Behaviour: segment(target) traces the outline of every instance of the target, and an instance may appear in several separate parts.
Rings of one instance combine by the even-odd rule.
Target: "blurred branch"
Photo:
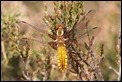
[[[119,65],[118,63],[119,67],[119,72],[118,77],[118,81],[121,81],[121,28],[119,30],[118,41],[117,48],[118,46],[118,51],[119,59],[118,61]]]
[[[113,67],[109,66],[109,69],[112,69],[119,77],[119,72],[115,69]]]
[[[1,47],[3,55],[4,60],[6,61],[5,66],[8,62],[8,59],[6,53],[4,42],[5,41],[1,41]]]
[[[116,70],[114,67],[110,66],[109,65],[109,69],[113,70],[118,76],[117,80],[120,81],[121,81],[121,28],[119,29],[118,38],[117,51],[118,51],[117,58],[118,58],[117,63],[119,67],[119,70]]]

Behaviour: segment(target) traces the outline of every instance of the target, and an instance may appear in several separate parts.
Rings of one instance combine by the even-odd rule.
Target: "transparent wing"
[[[83,16],[81,14],[82,18],[81,16],[80,18],[76,25],[75,24],[75,28],[80,29],[80,30],[85,29],[85,27],[86,23],[90,22],[90,21],[93,17],[95,14],[95,10],[90,10],[87,14]]]
[[[46,45],[47,47],[49,39],[48,36],[48,31],[43,29],[45,27],[40,27],[40,28],[36,26],[30,24],[24,21],[18,21],[17,23],[18,25],[19,33],[22,37],[20,41],[21,45],[25,45],[27,41],[28,42],[32,45],[30,46],[36,45],[34,46],[38,46],[42,48]]]
[[[40,27],[40,28],[36,26],[30,24],[24,21],[19,21],[16,23],[20,26],[18,27],[20,32],[22,33],[20,34],[25,34],[29,31],[31,31],[39,33],[40,35],[47,34],[47,30],[45,29],[44,31],[43,27]]]
[[[88,13],[81,17],[80,18],[75,27],[77,31],[76,36],[77,39],[79,43],[81,43],[85,42],[88,38],[87,34],[88,34],[89,32],[90,36],[95,36],[97,32],[98,33],[100,30],[100,28],[99,27],[95,27],[89,26],[89,23],[92,19],[95,14],[96,11],[94,10],[90,10]]]
[[[97,36],[100,31],[100,27],[93,27],[89,29],[87,30],[89,31],[85,31],[81,34],[77,36],[77,38],[78,42],[82,44],[82,43],[87,42],[88,42],[88,32],[89,34],[90,40],[92,36],[97,37]]]

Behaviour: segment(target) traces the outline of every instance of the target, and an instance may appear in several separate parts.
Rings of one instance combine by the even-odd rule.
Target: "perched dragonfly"
[[[64,24],[57,24],[52,33],[53,34],[50,34],[46,31],[39,28],[28,23],[24,21],[19,21],[18,23],[20,26],[20,28],[25,28],[25,27],[29,28],[29,27],[34,29],[40,32],[41,35],[45,34],[49,36],[47,37],[49,37],[55,41],[46,42],[48,43],[46,44],[49,44],[53,49],[57,50],[57,52],[58,56],[57,54],[58,65],[62,72],[64,72],[67,67],[67,60],[68,60],[67,56],[68,52],[67,54],[68,50],[67,47],[70,45],[72,40],[71,35],[73,33],[73,29],[74,27],[75,28],[77,32],[75,38],[76,36],[77,41],[82,37],[80,36],[87,34],[88,31],[89,32],[90,32],[94,29],[98,27],[94,27],[87,30],[87,31],[86,33],[86,31],[81,33],[82,30],[83,32],[83,29],[87,29],[86,27],[89,21],[91,20],[95,13],[95,10],[90,10],[89,12],[79,19],[79,20],[74,26],[71,30],[70,28],[70,30],[66,28]],[[30,39],[28,38],[23,38],[26,39]],[[41,41],[41,38],[37,38],[40,39]]]

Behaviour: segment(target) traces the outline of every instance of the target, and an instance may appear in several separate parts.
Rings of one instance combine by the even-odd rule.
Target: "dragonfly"
[[[86,28],[86,24],[88,24],[93,17],[95,13],[95,10],[90,10],[88,13],[81,17],[78,21],[74,26],[72,29],[69,30],[66,26],[65,28],[65,25],[61,23],[60,24],[56,24],[56,28],[55,26],[54,31],[51,31],[51,33],[49,33],[45,30],[41,29],[40,28],[30,24],[24,21],[19,21],[18,24],[20,27],[21,28],[25,27],[30,28],[28,27],[32,28],[32,29],[37,31],[40,32],[41,35],[45,34],[54,41],[47,42],[45,42],[53,48],[53,49],[57,50],[57,55],[58,65],[59,69],[63,72],[67,69],[68,65],[68,56],[67,58],[68,53],[68,49],[67,49],[69,45],[71,45],[73,40],[72,40],[71,36],[74,31],[73,29],[74,27],[75,28],[77,32],[75,37],[76,37],[76,38],[78,42],[81,37],[82,36],[88,33],[88,32],[92,32],[93,30],[97,28],[97,27],[90,28],[90,29],[86,31],[81,33],[82,32],[78,32],[79,31],[83,31],[83,29],[88,29]],[[34,38],[30,38],[32,40],[36,39]],[[22,38],[25,39],[29,39],[29,38]],[[41,41],[41,38],[37,38],[40,39]]]

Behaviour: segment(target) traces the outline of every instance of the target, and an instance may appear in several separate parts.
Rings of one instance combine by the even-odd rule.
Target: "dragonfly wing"
[[[47,43],[54,49],[57,50],[57,43],[52,41]]]
[[[78,28],[76,29],[81,28],[79,29],[84,29],[86,23],[89,22],[90,22],[90,21],[93,17],[95,14],[95,10],[90,10],[87,14],[83,16],[81,15],[80,19],[78,21],[75,26],[75,28]]]
[[[23,32],[24,34],[26,30],[27,31],[29,29],[33,30],[34,31],[39,32],[39,34],[46,34],[48,32],[41,27],[40,28],[36,26],[30,24],[24,21],[19,21],[16,23],[20,26],[18,27],[20,31],[25,31]]]
[[[85,23],[90,22],[90,19],[91,21],[94,16],[96,11],[94,10],[90,10],[82,19],[83,22]]]
[[[82,33],[82,34],[77,36],[78,43],[83,43],[88,41],[88,32],[90,35],[90,37],[95,36],[93,37],[97,36],[101,29],[99,28],[101,27],[92,27],[94,28],[90,28],[87,33],[87,31],[86,31]]]
[[[90,10],[87,14],[81,17],[80,18],[76,25],[75,24],[76,31],[77,29],[77,33],[76,37],[80,35],[85,31],[86,31],[85,28],[86,30],[86,26],[90,21],[93,17],[95,13],[95,10]]]
[[[20,41],[20,43],[30,42],[28,43],[32,44],[32,42],[35,43],[37,43],[37,47],[39,44],[41,47],[47,45],[49,40],[48,36],[48,32],[45,30],[32,25],[24,21],[18,21],[18,27],[20,35],[22,35],[22,37]]]
[[[79,43],[82,43],[86,41],[87,39],[88,41],[88,37],[87,35],[89,32],[90,36],[92,35],[93,36],[100,31],[100,28],[96,27],[93,27],[88,25],[89,23],[92,19],[95,14],[96,11],[94,10],[90,10],[88,13],[80,18],[75,27],[77,32],[76,35],[76,37]]]

